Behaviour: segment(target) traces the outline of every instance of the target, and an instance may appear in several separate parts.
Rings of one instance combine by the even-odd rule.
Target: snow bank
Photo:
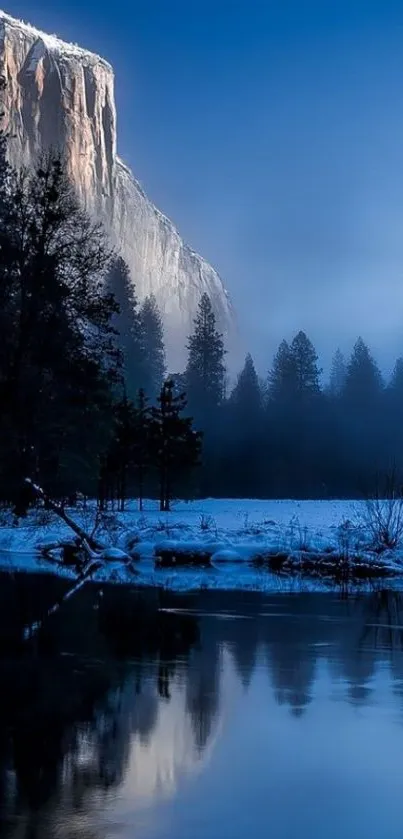
[[[132,501],[125,513],[108,513],[101,518],[96,535],[99,541],[108,546],[105,556],[105,566],[94,574],[94,579],[165,587],[181,590],[200,588],[234,588],[267,590],[296,584],[284,580],[287,575],[315,578],[325,574],[339,564],[342,576],[344,558],[362,563],[363,577],[366,567],[369,576],[400,573],[403,563],[403,550],[384,553],[381,558],[368,549],[368,535],[362,528],[362,504],[350,501],[272,501],[208,499],[201,502],[178,502],[171,513],[160,513],[155,502],[147,502],[145,511],[140,514]],[[0,568],[55,573],[71,576],[71,571],[42,558],[39,551],[41,545],[71,537],[68,528],[60,519],[45,511],[32,511],[22,525],[16,527],[5,517],[0,528]],[[85,509],[73,508],[69,513],[87,532],[92,529],[95,516],[95,505],[91,504]],[[129,565],[125,560],[126,553],[133,559]]]

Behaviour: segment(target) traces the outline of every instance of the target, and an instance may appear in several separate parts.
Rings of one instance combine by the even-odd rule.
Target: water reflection
[[[150,784],[149,796],[160,782],[165,783],[165,770],[155,766],[156,780],[146,781],[146,760],[153,764],[153,751],[160,761],[162,739],[166,737],[169,720],[162,710],[162,704],[170,705],[172,685],[177,685],[177,668],[186,669],[189,652],[198,639],[197,619],[158,611],[156,604],[136,616],[112,602],[89,602],[85,596],[77,608],[65,610],[40,637],[36,646],[21,649],[11,658],[2,658],[0,665],[1,690],[0,695],[0,836],[39,837],[58,835],[87,836],[89,816],[110,793],[122,783],[138,757],[142,767],[138,791],[139,798],[147,794],[144,785]],[[178,743],[171,737],[169,760],[175,760]],[[183,711],[176,715],[179,729],[184,719],[186,703],[183,699]],[[189,743],[183,745],[184,759],[188,759]],[[61,811],[69,812],[68,818],[60,820]]]
[[[337,708],[379,710],[390,715],[403,744],[403,596],[396,592],[382,592],[347,601],[323,595],[258,596],[207,592],[186,600],[174,598],[170,610],[158,610],[158,602],[133,616],[133,604],[83,602],[80,608],[62,615],[38,647],[0,661],[0,836],[14,839],[48,837],[103,839],[107,836],[158,837],[241,836],[246,827],[235,800],[242,752],[248,752],[251,775],[263,795],[265,755],[259,748],[259,740],[276,720],[276,732],[282,732],[282,751],[304,733],[312,744],[312,724],[324,734],[324,708],[328,719],[348,724]],[[263,828],[254,786],[247,794],[241,786],[238,792],[244,809],[250,805],[248,828]],[[280,752],[275,752],[277,774],[293,772]],[[300,743],[304,771],[313,773],[312,764]],[[335,774],[334,764],[327,766],[324,751],[322,771]],[[270,748],[277,749],[274,729],[270,728]],[[287,728],[285,713],[291,719],[298,728]],[[298,835],[278,829],[272,836]],[[208,833],[209,810],[215,833]],[[349,736],[356,735],[348,717]],[[179,802],[180,809],[172,810],[174,800]]]

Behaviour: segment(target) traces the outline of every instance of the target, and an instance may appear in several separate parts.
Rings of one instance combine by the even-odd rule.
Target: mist
[[[402,53],[403,17],[401,6],[393,0],[334,2],[299,1],[234,3],[206,1],[202,10],[182,0],[141,5],[118,0],[112,16],[108,7],[88,2],[84,11],[76,0],[65,8],[45,0],[39,9],[29,0],[10,0],[8,12],[35,22],[105,56],[115,67],[120,152],[155,203],[174,221],[186,241],[218,269],[235,305],[240,331],[239,359],[250,350],[261,375],[266,374],[280,340],[303,328],[314,342],[326,371],[337,345],[348,355],[359,333],[369,345],[386,377],[403,348],[403,243],[402,230],[403,78]]]
[[[241,37],[231,46],[225,41],[221,63],[208,70],[206,58],[197,68],[198,51],[190,68],[190,79],[180,81],[171,69],[156,100],[150,91],[151,110],[146,121],[146,140],[155,128],[150,147],[145,148],[142,122],[134,152],[125,136],[125,149],[135,170],[143,173],[144,184],[154,200],[170,214],[189,242],[216,266],[229,290],[238,315],[242,349],[251,352],[261,373],[266,373],[279,340],[303,328],[314,341],[326,370],[337,345],[349,354],[358,335],[363,334],[387,376],[403,346],[402,316],[403,312],[402,268],[403,264],[401,159],[403,146],[403,82],[400,29],[382,18],[357,21],[343,8],[337,24],[319,12],[310,21],[312,27],[299,29],[266,18],[262,33],[246,46]]]

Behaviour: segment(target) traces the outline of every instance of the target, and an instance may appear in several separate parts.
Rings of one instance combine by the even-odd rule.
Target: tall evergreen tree
[[[381,394],[383,387],[382,377],[380,371],[367,346],[360,336],[354,346],[352,354],[347,369],[347,373],[343,393],[344,398],[351,406],[367,411],[369,407],[377,403]]]
[[[273,471],[276,476],[275,480],[280,491],[287,494],[313,492],[312,468],[317,455],[316,451],[317,427],[320,423],[321,407],[318,361],[316,351],[304,332],[300,331],[289,345],[286,341],[282,341],[274,359],[273,366],[269,374],[268,431],[268,466],[267,471],[273,481]]]
[[[169,380],[163,384],[158,400],[158,405],[151,409],[151,457],[157,468],[159,477],[159,484],[160,506],[161,511],[169,511],[175,484],[190,469],[197,464],[201,448],[201,434],[193,430],[191,418],[181,416],[186,407],[186,399],[184,394],[175,397],[173,383]]]
[[[272,369],[269,371],[268,382],[268,396],[270,402],[281,403],[286,403],[290,401],[294,398],[297,386],[297,374],[295,362],[291,349],[287,341],[283,340],[280,345],[274,357]]]
[[[273,361],[273,367],[269,374],[269,400],[281,403],[297,401],[320,392],[319,376],[321,372],[317,365],[318,358],[313,345],[304,332],[300,331],[294,338],[290,346],[284,339],[281,343]]]
[[[15,281],[13,266],[15,258],[15,249],[16,217],[14,205],[14,197],[17,193],[17,174],[11,168],[7,160],[7,140],[4,131],[0,128],[0,253],[1,257],[0,266],[0,403],[2,407],[3,421],[7,418],[6,403],[8,395],[6,386],[12,363],[13,347],[15,343],[15,294],[13,286]],[[4,115],[3,110],[4,78],[0,76],[0,121]],[[7,433],[0,436],[0,452],[4,444],[7,451]]]
[[[188,341],[188,360],[185,374],[187,395],[191,409],[197,419],[207,422],[207,418],[213,418],[214,412],[223,401],[225,386],[225,369],[224,360],[225,352],[223,338],[216,328],[216,319],[208,294],[203,294],[194,323],[194,331]]]
[[[293,339],[290,349],[292,358],[295,368],[295,372],[297,393],[299,397],[307,397],[320,393],[320,387],[319,379],[321,371],[318,367],[318,356],[312,343],[302,330]]]
[[[225,430],[221,444],[221,449],[229,453],[229,461],[222,470],[227,475],[231,475],[231,484],[235,493],[244,497],[253,495],[258,489],[262,458],[263,404],[261,388],[251,355],[247,354],[243,368],[239,375],[236,383],[224,411],[223,426]]]
[[[151,460],[151,446],[152,442],[151,435],[151,412],[144,389],[140,389],[137,395],[134,434],[134,446],[133,448],[134,468],[139,506],[139,510],[143,511],[143,506],[145,487],[145,483]]]
[[[345,384],[347,374],[347,370],[344,356],[340,349],[338,348],[332,360],[329,383],[329,395],[336,399],[342,394]]]
[[[389,459],[390,442],[385,438],[383,428],[385,404],[385,395],[380,371],[366,344],[360,337],[354,346],[352,354],[348,364],[345,384],[341,399],[342,426],[345,430],[343,444],[344,456],[348,458],[350,474],[354,493],[360,492],[362,494],[370,491],[376,474],[385,469],[385,456]]]
[[[385,447],[385,458],[388,468],[396,468],[400,476],[403,475],[403,440],[402,436],[403,416],[403,358],[399,357],[396,361],[391,379],[385,393],[385,398],[382,405],[383,413],[382,419],[384,427],[386,427],[387,439]]]
[[[135,400],[138,390],[145,385],[145,381],[148,373],[146,359],[144,329],[134,285],[131,279],[129,267],[122,257],[116,257],[110,267],[107,279],[107,286],[117,302],[119,310],[114,319],[114,325],[119,335],[119,345],[123,358],[123,372],[126,394],[130,400]]]
[[[27,172],[13,178],[13,191],[9,201],[0,201],[0,242],[2,257],[0,265],[4,350],[0,355],[0,385],[2,393],[2,424],[7,433],[8,447],[1,467],[19,482],[26,474],[34,472],[54,485],[58,480],[65,484],[75,467],[82,480],[103,432],[102,418],[110,404],[110,385],[116,378],[116,351],[111,318],[116,309],[113,297],[104,290],[104,276],[110,257],[101,227],[94,224],[79,207],[60,159],[46,159],[31,176]]]
[[[154,401],[161,389],[166,370],[163,325],[161,315],[154,295],[150,295],[144,301],[141,307],[140,316],[142,327],[142,332],[144,345],[145,375],[143,386],[150,399]]]
[[[254,420],[259,417],[262,409],[262,395],[258,377],[255,368],[252,357],[249,353],[246,357],[244,366],[238,377],[237,382],[230,396],[230,403],[240,421],[247,423]]]
[[[395,395],[397,401],[401,401],[403,407],[403,358],[399,357],[396,361],[389,386],[389,391],[394,397]]]
[[[128,477],[133,458],[133,447],[134,407],[125,394],[123,398],[113,405],[113,420],[110,444],[105,453],[101,456],[98,487],[98,502],[101,509],[106,509],[108,501],[117,501],[119,510],[124,512],[128,489]]]
[[[114,406],[112,431],[110,444],[105,454],[101,457],[99,482],[98,487],[98,499],[101,508],[105,508],[108,502],[117,500],[120,511],[124,510],[127,497],[135,492],[139,500],[139,510],[143,509],[145,479],[150,460],[150,413],[144,391],[140,388],[136,403],[130,401],[125,394]]]

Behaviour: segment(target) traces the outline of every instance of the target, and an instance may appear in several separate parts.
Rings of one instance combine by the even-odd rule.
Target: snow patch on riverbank
[[[364,501],[323,501],[207,499],[202,501],[176,503],[171,513],[160,513],[155,502],[146,502],[144,512],[138,513],[136,502],[130,502],[125,513],[107,513],[99,519],[96,535],[99,541],[127,552],[134,558],[133,571],[118,561],[109,562],[94,574],[94,579],[142,585],[154,585],[183,591],[203,588],[272,590],[280,585],[277,576],[252,564],[257,558],[269,554],[299,554],[307,551],[311,557],[343,552],[358,553],[370,562],[373,556],[368,549],[369,538],[363,526]],[[57,516],[45,510],[32,511],[18,526],[14,526],[10,514],[4,515],[0,531],[0,569],[48,572],[74,576],[72,571],[42,558],[38,552],[41,545],[72,537],[69,529]],[[209,568],[162,568],[155,560],[165,553],[173,552],[180,557],[190,552],[211,557]],[[86,508],[73,508],[68,512],[88,533],[93,529],[96,513],[95,504],[89,503]],[[382,560],[393,573],[403,567],[403,549],[397,549],[382,556]],[[292,589],[296,581],[282,577],[280,584],[287,590]]]

